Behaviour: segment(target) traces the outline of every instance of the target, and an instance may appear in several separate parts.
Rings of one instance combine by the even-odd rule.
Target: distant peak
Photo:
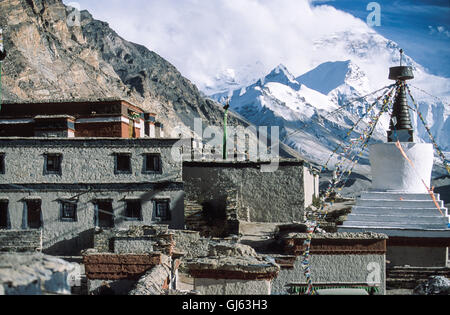
[[[297,82],[295,78],[287,68],[284,64],[280,64],[275,68],[264,78],[264,82],[274,82],[284,84],[289,86],[295,89],[299,89],[300,87],[299,83]]]
[[[365,76],[365,75],[355,63],[350,60],[344,61],[324,62],[312,70],[297,78],[296,80],[301,84],[303,84],[310,88],[320,92],[326,95],[335,89],[349,81],[353,81],[358,80]]]
[[[272,70],[269,75],[283,75],[290,78],[294,78],[294,77],[290,72],[285,65],[281,64],[280,64]]]

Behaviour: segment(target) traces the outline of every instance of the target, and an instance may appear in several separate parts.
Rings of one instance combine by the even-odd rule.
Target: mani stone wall
[[[386,294],[386,244],[387,236],[382,234],[368,233],[335,233],[333,234],[315,234],[312,239],[310,265],[313,283],[320,288],[335,287],[363,287],[368,288],[372,286],[378,289],[378,294]],[[306,233],[290,233],[279,238],[279,245],[285,255],[275,256],[275,260],[282,268],[278,276],[272,283],[272,294],[289,294],[291,289],[306,287],[307,280],[304,274],[304,269],[302,265],[303,255],[306,248],[303,242],[308,238]]]
[[[42,250],[42,230],[0,230],[0,252],[34,252]]]
[[[250,247],[243,244],[211,243],[207,257],[192,259],[185,263],[189,274],[193,279],[194,290],[198,292],[202,295],[269,295],[271,291],[271,282],[278,274],[280,267],[275,263],[266,257],[258,256],[254,250]]]
[[[263,163],[243,162],[229,162],[225,163],[213,162],[183,162],[183,179],[185,186],[186,200],[194,201],[203,206],[207,205],[217,211],[225,211],[227,198],[226,191],[232,191],[237,194],[237,220],[253,222],[282,222],[303,221],[303,217],[305,208],[304,165],[303,161],[280,161],[278,169],[273,172],[261,172]],[[222,216],[225,214],[217,213]]]
[[[153,252],[160,252],[165,254],[171,256],[174,250],[175,244],[174,235],[173,231],[169,230],[168,225],[162,225],[144,226],[135,225],[127,228],[100,230],[95,233],[94,238],[94,248],[97,252],[104,253],[127,254],[145,254]]]

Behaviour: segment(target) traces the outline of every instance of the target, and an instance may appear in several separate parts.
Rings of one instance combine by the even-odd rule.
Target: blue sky
[[[381,26],[372,27],[379,33],[389,39],[393,40],[403,47],[407,54],[424,66],[433,74],[450,78],[450,0],[377,0],[381,7]],[[372,1],[362,0],[336,0],[332,1],[315,1],[315,5],[330,5],[338,9],[350,13],[366,22],[369,12],[367,9],[367,4]]]

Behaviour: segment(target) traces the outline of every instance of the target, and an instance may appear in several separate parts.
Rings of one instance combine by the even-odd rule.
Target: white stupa
[[[390,129],[388,133],[388,143],[375,144],[370,147],[370,157],[372,177],[372,187],[370,191],[362,193],[347,220],[339,229],[340,232],[372,232],[383,233],[389,235],[388,248],[388,255],[390,244],[394,250],[390,258],[400,264],[431,265],[442,265],[448,263],[448,248],[450,244],[449,214],[438,194],[433,198],[430,192],[434,154],[433,145],[424,143],[415,143],[406,96],[405,80],[414,79],[412,67],[391,67],[390,79],[396,80],[398,85]],[[427,261],[423,256],[421,260],[413,256],[428,255],[426,250],[433,252],[429,257],[434,261]],[[421,247],[422,251],[410,250]],[[437,251],[431,248],[440,248]]]

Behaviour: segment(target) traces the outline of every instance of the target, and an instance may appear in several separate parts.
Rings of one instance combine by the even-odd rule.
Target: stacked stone
[[[31,252],[40,251],[42,248],[42,230],[28,230],[24,231],[20,230],[5,230],[0,232],[0,252]]]

